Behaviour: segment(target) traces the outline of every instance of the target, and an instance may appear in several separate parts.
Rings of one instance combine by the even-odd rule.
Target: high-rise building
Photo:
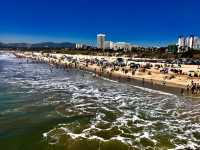
[[[193,48],[196,49],[200,49],[200,38],[196,36],[195,36],[193,40]]]
[[[107,35],[103,34],[98,34],[97,37],[97,47],[100,49],[105,49],[105,36]]]
[[[199,49],[200,51],[200,38],[198,38],[197,45],[197,49]]]
[[[185,44],[188,48],[190,44],[190,37],[187,37],[185,40]]]
[[[106,34],[105,36],[105,34],[98,34],[97,37],[97,48],[102,49],[107,49],[118,50],[131,51],[133,47],[138,47],[138,46],[130,44],[131,43],[123,42],[119,42],[105,41]]]
[[[182,36],[180,36],[178,40],[178,47],[180,48],[184,48],[185,46],[185,38]]]
[[[76,49],[78,49],[83,48],[83,44],[76,44]]]
[[[193,35],[186,37],[186,38],[182,36],[179,37],[178,42],[178,52],[184,52],[190,50],[188,49],[193,49],[200,50],[200,38],[198,36],[194,36]]]
[[[199,46],[200,40],[200,38],[197,36],[191,36],[186,38],[190,40],[189,41],[186,46],[190,48],[191,49],[200,49],[200,44]]]
[[[194,36],[191,35],[189,38],[189,42],[187,46],[188,47],[192,49],[193,47],[194,49]]]

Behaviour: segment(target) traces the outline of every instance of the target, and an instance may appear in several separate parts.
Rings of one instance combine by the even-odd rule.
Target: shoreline
[[[166,92],[172,94],[174,94],[178,96],[184,96],[181,93],[181,88],[174,85],[175,86],[164,86],[153,80],[151,82],[151,80],[147,80],[145,79],[143,83],[143,80],[140,78],[133,78],[121,77],[120,80],[118,75],[117,75],[110,77],[108,75],[104,74],[98,77],[100,77],[106,78],[106,79],[114,81],[121,83],[125,83],[133,86],[139,88],[146,88],[159,91]],[[95,72],[89,71],[90,73],[94,73]],[[153,81],[153,84],[152,82]]]
[[[13,53],[16,57],[30,59],[37,62],[48,63],[51,67],[52,65],[57,68],[72,69],[76,69],[86,71],[93,73],[93,76],[96,77],[100,76],[116,81],[124,83],[124,82],[135,86],[138,86],[166,92],[172,93],[179,96],[189,97],[197,99],[200,99],[200,97],[197,96],[199,95],[193,95],[189,94],[186,92],[185,83],[183,84],[178,84],[171,82],[166,81],[164,85],[160,79],[161,78],[156,79],[152,78],[148,78],[151,76],[140,75],[142,76],[126,74],[121,72],[114,72],[108,68],[104,70],[104,69],[100,67],[95,64],[83,63],[75,64],[77,63],[70,63],[66,61],[63,61],[59,59],[55,58],[44,57],[41,53],[34,53],[37,54],[31,53]],[[56,54],[60,57],[68,54]],[[73,55],[75,57],[79,57],[80,59],[80,56]],[[72,56],[72,55],[68,55],[68,56]],[[90,57],[94,57],[96,56],[92,56]],[[81,56],[82,58],[83,57],[85,56]],[[88,55],[87,58],[89,57],[90,58]]]

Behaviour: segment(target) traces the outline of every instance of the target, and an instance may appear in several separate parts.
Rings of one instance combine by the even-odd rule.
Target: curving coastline
[[[200,81],[198,78],[189,78],[187,74],[191,69],[198,70],[198,66],[192,65],[183,65],[181,68],[182,74],[177,74],[173,73],[165,74],[161,73],[158,69],[155,69],[155,66],[160,65],[165,65],[163,64],[159,64],[155,63],[152,68],[144,70],[140,69],[134,71],[127,67],[118,67],[117,69],[110,65],[104,66],[98,65],[93,61],[96,59],[104,59],[109,62],[112,62],[117,57],[96,56],[80,55],[58,54],[45,53],[33,52],[24,52],[26,53],[18,52],[13,54],[19,58],[25,58],[30,59],[36,62],[47,63],[52,66],[59,68],[68,69],[77,69],[87,71],[94,73],[94,78],[99,76],[122,82],[127,82],[132,84],[165,91],[179,95],[182,95],[197,98],[199,94],[193,94],[192,91],[187,89],[193,81],[199,85]],[[66,60],[67,57],[70,58],[70,61]],[[145,65],[145,62],[141,62],[142,65]],[[128,59],[127,57],[123,59]],[[76,60],[72,62],[71,60]]]
[[[95,73],[91,73],[87,70],[81,71],[75,68],[70,65],[66,66],[58,64],[49,65],[44,61],[35,59],[31,60],[26,58],[17,59],[12,54],[10,59],[3,56],[4,66],[4,71],[0,73],[2,80],[2,87],[8,86],[10,88],[2,88],[0,95],[7,90],[8,94],[18,93],[12,104],[16,104],[16,107],[3,110],[1,118],[5,121],[1,121],[0,125],[3,126],[3,130],[7,129],[13,120],[12,115],[18,114],[16,126],[24,131],[24,135],[28,135],[24,139],[30,140],[25,149],[30,149],[30,144],[33,149],[42,149],[40,148],[35,148],[32,143],[32,133],[36,133],[38,138],[33,141],[41,142],[39,146],[52,147],[61,146],[68,150],[85,150],[91,149],[91,145],[96,150],[105,150],[110,149],[121,150],[150,148],[165,149],[195,149],[199,148],[199,101],[195,101],[184,97],[164,92],[161,90],[154,90],[147,88],[147,83],[145,82],[144,87],[135,85],[136,80],[121,79],[122,83],[103,77],[95,77]],[[41,125],[42,129],[35,128],[35,121]],[[12,144],[12,137],[7,140]],[[13,137],[19,138],[19,135],[14,134]],[[24,146],[24,140],[20,140],[22,144]],[[35,130],[30,131],[30,126]],[[0,145],[5,142],[0,141]],[[3,136],[7,137],[6,132]],[[24,129],[25,125],[29,127]],[[9,119],[7,115],[11,115]],[[11,133],[15,132],[11,129]],[[133,82],[133,85],[128,83]],[[70,69],[63,69],[68,67]],[[141,84],[143,82],[137,81]],[[5,99],[5,102],[9,100]]]

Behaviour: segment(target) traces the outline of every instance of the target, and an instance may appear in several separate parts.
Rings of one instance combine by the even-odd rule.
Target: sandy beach
[[[48,63],[51,65],[55,65],[57,66],[61,65],[62,67],[73,68],[84,70],[88,71],[93,72],[95,77],[100,76],[102,76],[110,78],[116,80],[121,80],[134,81],[136,80],[141,82],[142,84],[147,83],[151,85],[157,85],[161,87],[166,87],[171,88],[169,87],[180,89],[176,92],[180,93],[185,94],[188,87],[189,86],[191,86],[191,83],[199,84],[200,82],[199,78],[197,77],[190,77],[188,74],[191,72],[199,72],[199,66],[195,65],[183,65],[182,64],[180,68],[177,69],[181,70],[181,74],[172,72],[171,71],[167,73],[161,73],[160,69],[155,66],[161,65],[160,66],[168,65],[170,64],[158,63],[151,63],[151,67],[145,70],[140,68],[136,70],[131,69],[127,66],[114,68],[113,70],[113,67],[108,65],[109,66],[104,67],[100,66],[93,62],[96,59],[100,60],[104,59],[110,63],[117,59],[115,58],[117,57],[97,56],[79,55],[57,54],[38,53],[34,52],[34,53],[27,52],[25,53],[15,53],[16,57],[28,58],[36,61],[40,61]],[[146,65],[149,62],[136,62],[142,66]],[[71,62],[63,58],[69,58],[77,61]],[[123,57],[124,60],[128,60],[130,58]]]

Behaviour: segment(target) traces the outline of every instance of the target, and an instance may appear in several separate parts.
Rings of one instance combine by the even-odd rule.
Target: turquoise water
[[[93,78],[91,74],[82,71],[55,69],[51,71],[47,64],[35,64],[22,59],[17,59],[12,55],[8,53],[1,53],[0,58],[0,149],[13,150],[58,150],[62,149],[67,150],[95,150],[152,149],[200,149],[200,101],[183,98],[172,94],[140,87],[116,82],[101,78]]]

